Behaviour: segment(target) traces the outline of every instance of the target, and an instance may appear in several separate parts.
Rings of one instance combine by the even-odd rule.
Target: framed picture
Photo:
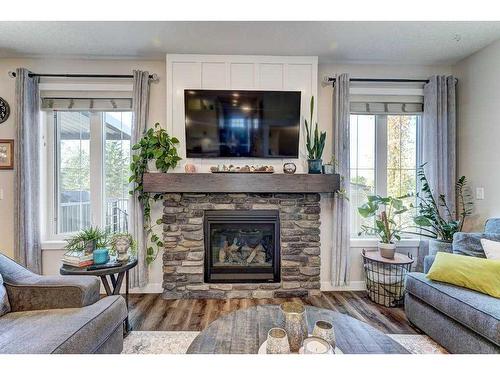
[[[14,169],[14,140],[6,140],[0,139],[0,170],[5,170]]]

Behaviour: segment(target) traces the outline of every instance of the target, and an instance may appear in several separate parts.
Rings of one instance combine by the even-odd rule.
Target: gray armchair
[[[53,277],[36,275],[0,253],[0,270],[7,293],[10,306],[10,312],[0,317],[0,353],[120,353],[123,346],[123,322],[127,316],[127,309],[124,299],[120,296],[113,296],[99,299],[100,282],[98,278],[91,276],[57,276]]]

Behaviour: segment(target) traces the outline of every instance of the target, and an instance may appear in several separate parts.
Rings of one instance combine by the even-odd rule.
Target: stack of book
[[[65,253],[62,260],[62,263],[70,266],[82,268],[87,267],[93,264],[93,255],[91,254],[87,254],[84,252],[72,251],[68,251],[70,252]]]

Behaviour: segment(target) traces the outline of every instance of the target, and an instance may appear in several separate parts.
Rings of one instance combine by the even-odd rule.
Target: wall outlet
[[[476,190],[476,200],[484,200],[484,188],[482,187],[477,187]]]

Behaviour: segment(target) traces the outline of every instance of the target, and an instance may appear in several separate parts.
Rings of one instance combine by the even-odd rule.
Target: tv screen
[[[251,91],[209,90],[184,90],[185,104],[186,152],[187,158],[228,158],[239,157],[262,158],[297,158],[299,147],[301,93],[294,91]]]

